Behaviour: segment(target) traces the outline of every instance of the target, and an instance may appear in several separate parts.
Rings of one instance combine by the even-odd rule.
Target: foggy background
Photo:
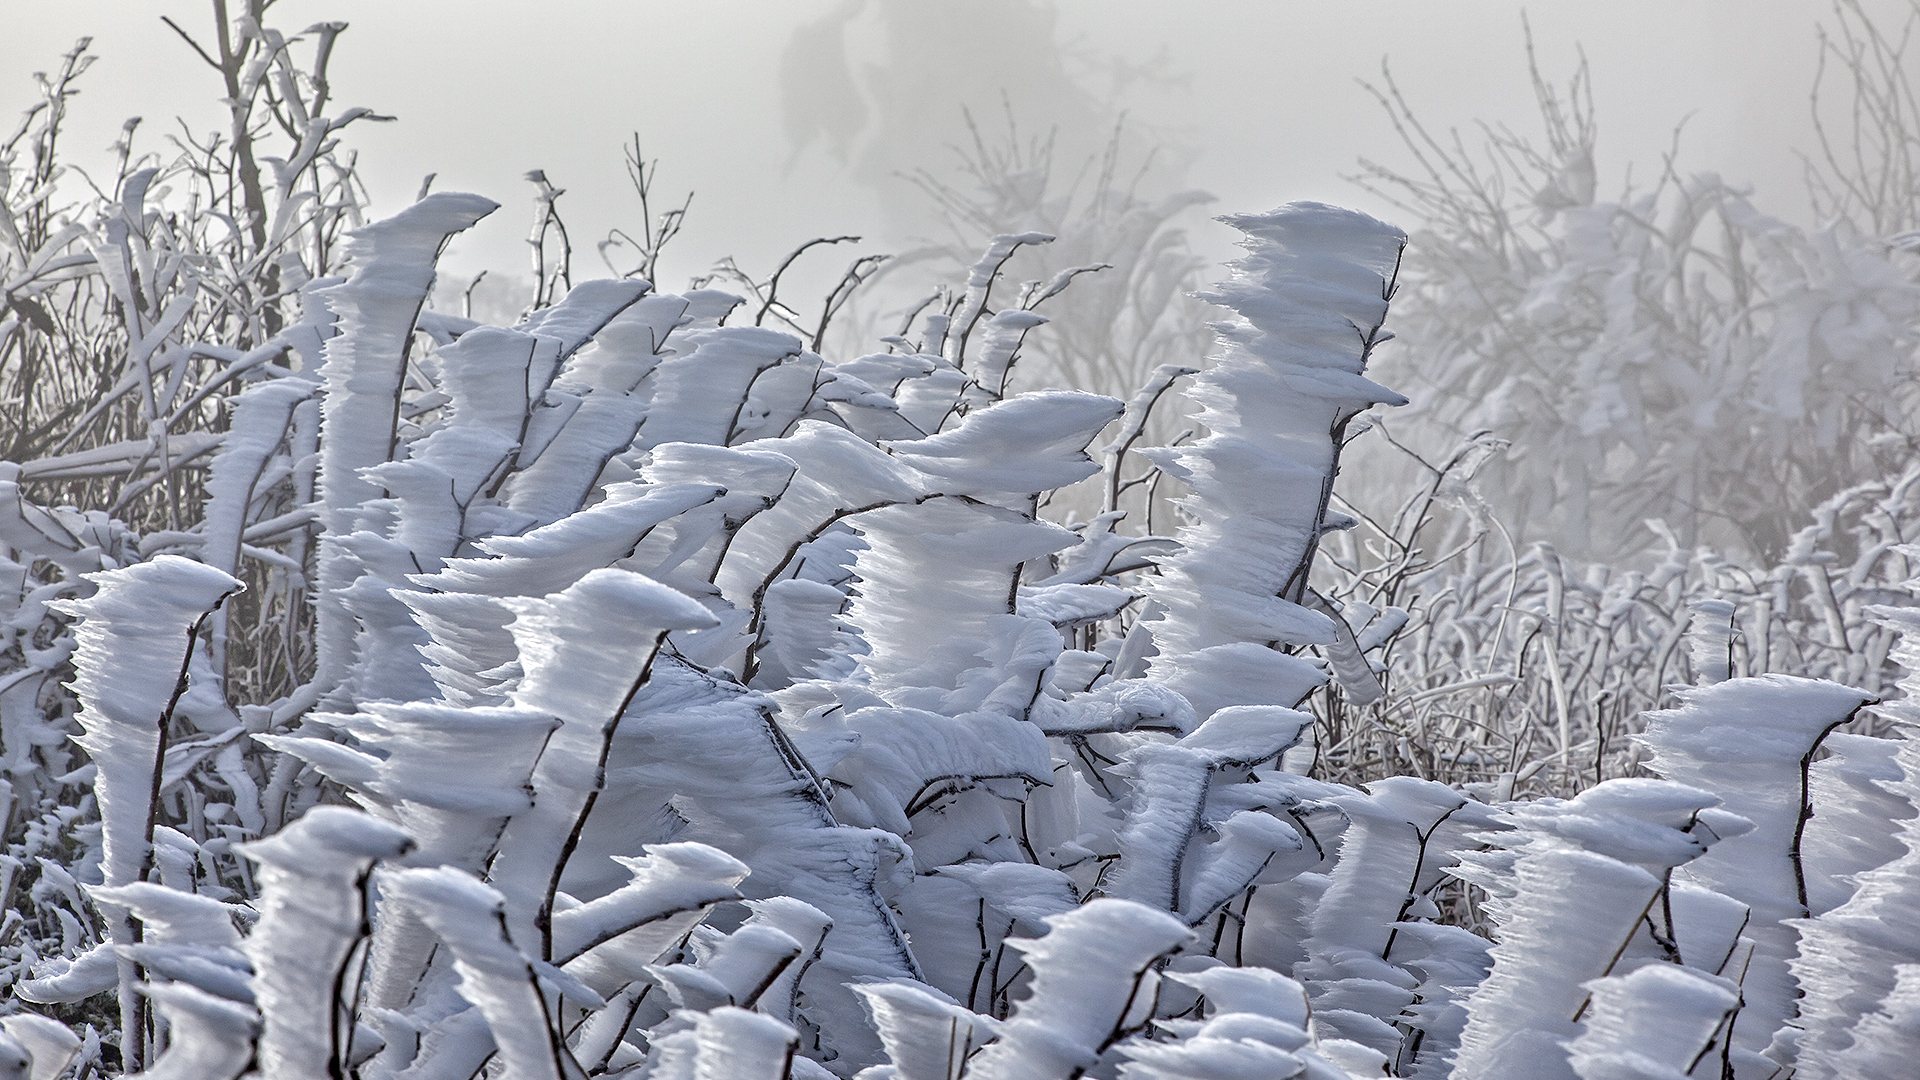
[[[504,207],[451,244],[435,303],[457,310],[466,285],[486,270],[472,314],[509,325],[537,298],[527,238],[537,215],[530,169],[560,186],[576,281],[635,269],[633,250],[596,251],[614,228],[639,236],[644,218],[622,158],[631,139],[655,162],[654,214],[693,200],[654,277],[664,291],[704,282],[755,297],[786,253],[812,238],[863,235],[865,242],[811,251],[782,281],[771,324],[812,337],[823,299],[855,257],[898,254],[834,321],[820,351],[857,357],[962,274],[992,233],[1037,230],[1061,237],[1006,264],[1009,285],[1100,262],[1114,270],[1078,278],[1028,345],[1013,390],[1057,384],[1128,397],[1160,363],[1197,364],[1210,348],[1209,313],[1191,291],[1222,276],[1236,232],[1207,218],[1310,198],[1362,208],[1414,233],[1407,266],[1418,288],[1395,303],[1396,345],[1372,359],[1374,372],[1414,401],[1390,421],[1437,459],[1482,429],[1509,441],[1479,480],[1518,544],[1548,539],[1570,554],[1605,560],[1647,547],[1651,518],[1671,523],[1678,540],[1773,560],[1822,499],[1907,466],[1901,447],[1920,447],[1909,328],[1920,321],[1902,269],[1867,275],[1890,256],[1880,238],[1915,226],[1912,172],[1870,183],[1885,203],[1874,222],[1840,221],[1814,246],[1863,243],[1850,270],[1775,236],[1815,227],[1802,156],[1819,150],[1808,97],[1821,66],[1820,26],[1885,35],[1878,46],[1896,53],[1917,9],[1906,1],[1788,0],[1609,0],[1605,3],[1213,0],[740,0],[535,3],[489,0],[279,0],[265,21],[286,32],[326,19],[346,23],[329,68],[334,112],[361,105],[398,119],[342,131],[377,217],[405,207],[434,173],[434,189],[480,192]],[[160,18],[210,39],[210,3],[0,0],[0,84],[18,109],[81,34],[99,59],[70,108],[58,157],[110,176],[123,120],[143,115],[134,153],[173,161],[180,122],[201,142],[228,125],[219,78]],[[1433,212],[1493,204],[1522,231],[1489,238],[1400,209],[1350,179],[1369,161],[1390,174],[1419,175],[1420,165],[1376,93],[1387,89],[1453,155],[1484,169],[1489,138],[1530,140],[1542,155],[1448,184],[1468,196]],[[1585,55],[1597,137],[1589,170],[1583,133],[1549,150],[1529,62],[1528,27],[1539,79],[1563,98]],[[1643,276],[1633,296],[1598,291],[1594,251],[1565,241],[1567,205],[1606,217],[1612,251]],[[1374,439],[1351,460],[1384,508],[1425,474]],[[1851,146],[1845,113],[1869,87],[1831,62],[1823,110],[1843,156]],[[1718,215],[1726,238],[1660,234],[1637,215],[1670,213],[1680,200]],[[1897,115],[1865,133],[1905,162],[1913,121],[1901,89]],[[1769,277],[1768,301],[1750,313],[1732,274]],[[1156,418],[1152,442],[1177,441],[1190,425],[1175,408]],[[1530,251],[1519,270],[1491,272],[1506,245]],[[1579,281],[1573,308],[1534,302]],[[1729,271],[1701,246],[1740,250]],[[1575,269],[1550,281],[1528,277],[1548,264]]]
[[[323,19],[348,21],[331,67],[338,99],[399,118],[347,130],[380,213],[399,209],[436,172],[435,188],[477,191],[505,205],[454,246],[445,265],[453,274],[526,274],[532,188],[521,175],[538,167],[567,192],[559,206],[574,236],[576,278],[604,274],[592,244],[614,226],[638,229],[639,213],[620,158],[632,133],[659,166],[661,198],[696,192],[685,230],[663,259],[662,287],[679,287],[723,254],[762,276],[796,243],[816,235],[864,234],[863,252],[900,251],[941,231],[929,199],[901,175],[920,169],[951,180],[967,106],[990,134],[1005,132],[1003,97],[1023,134],[1059,130],[1054,172],[1068,177],[1104,145],[1120,114],[1131,165],[1157,147],[1145,186],[1159,192],[1196,187],[1217,197],[1203,213],[1264,209],[1302,197],[1359,206],[1393,221],[1395,212],[1344,178],[1364,155],[1398,168],[1410,165],[1383,112],[1356,79],[1377,81],[1385,57],[1411,105],[1436,132],[1484,120],[1531,133],[1539,125],[1527,76],[1521,6],[1509,1],[1298,3],[1269,0],[863,0],[739,0],[529,3],[506,0],[282,0],[268,18],[288,30]],[[1564,83],[1582,45],[1591,62],[1599,123],[1601,197],[1619,193],[1629,161],[1649,180],[1682,120],[1681,167],[1755,184],[1759,203],[1787,219],[1806,216],[1797,152],[1812,145],[1807,100],[1818,54],[1814,28],[1828,5],[1808,0],[1611,0],[1527,6],[1544,76]],[[73,109],[68,147],[101,161],[127,115],[146,117],[138,145],[153,150],[178,114],[200,133],[223,125],[217,76],[159,21],[164,13],[198,36],[212,32],[209,4],[118,0],[0,3],[0,91],[10,109],[29,101],[31,71],[49,69],[79,35],[91,35],[99,59]],[[1191,230],[1196,249],[1213,261],[1231,256],[1232,230],[1207,222]],[[1865,6],[1892,26],[1904,5],[1883,0]]]

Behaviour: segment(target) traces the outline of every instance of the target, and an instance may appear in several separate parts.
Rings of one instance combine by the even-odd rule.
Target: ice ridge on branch
[[[1364,377],[1371,349],[1389,337],[1382,328],[1406,234],[1361,212],[1301,201],[1261,215],[1231,215],[1220,219],[1244,231],[1247,255],[1233,263],[1233,277],[1202,297],[1233,309],[1238,318],[1215,325],[1219,348],[1188,392],[1210,434],[1193,445],[1154,451],[1152,457],[1193,489],[1184,506],[1194,522],[1179,533],[1185,550],[1165,562],[1151,594],[1166,616],[1152,627],[1157,649],[1149,672],[1189,698],[1202,721],[1219,707],[1244,704],[1294,706],[1326,678],[1318,666],[1280,650],[1285,647],[1334,643],[1336,631],[1329,617],[1306,606],[1308,573],[1323,528],[1347,423],[1374,404],[1404,404],[1406,399]]]

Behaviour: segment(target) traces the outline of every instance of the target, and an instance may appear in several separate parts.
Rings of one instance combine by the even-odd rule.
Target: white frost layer
[[[400,384],[414,321],[433,282],[437,258],[448,237],[473,225],[498,205],[476,194],[433,193],[389,218],[354,231],[346,249],[352,272],[347,280],[323,293],[338,318],[339,334],[326,342],[320,374],[325,388],[321,487],[330,518],[380,495],[380,489],[360,478],[359,469],[391,458]],[[348,524],[335,516],[335,528]]]
[[[1904,964],[1895,969],[1896,982],[1877,1012],[1862,1017],[1854,1029],[1852,1044],[1834,1056],[1832,1063],[1833,1075],[1863,1080],[1897,1080],[1911,1075],[1916,1060],[1920,1060],[1920,964]]]
[[[210,995],[191,986],[175,983],[162,985],[143,984],[137,989],[153,1002],[169,1033],[169,1046],[150,1067],[137,1075],[150,1080],[235,1080],[254,1060],[254,1037],[260,1026],[259,1018],[252,1008]],[[326,1076],[326,1072],[298,1073],[290,1071],[271,1075],[292,1077],[303,1075]]]
[[[925,476],[847,430],[817,421],[802,421],[790,437],[753,443],[750,449],[778,453],[796,464],[797,472],[782,490],[777,504],[754,516],[739,531],[714,580],[729,601],[749,611],[771,582],[794,575],[793,561],[802,545],[821,536],[828,527],[860,511],[914,501],[927,493]]]
[[[882,444],[931,478],[931,488],[950,495],[1032,494],[1067,486],[1093,475],[1099,468],[1084,451],[1093,438],[1123,412],[1123,402],[1102,395],[1056,390],[1026,394],[991,407],[971,411],[957,428],[921,439]]]
[[[1801,847],[1810,910],[1816,915],[1840,906],[1852,895],[1857,875],[1898,859],[1907,850],[1899,839],[1900,830],[1915,816],[1916,806],[1902,793],[1906,775],[1897,758],[1908,750],[1908,739],[1875,737],[1836,732],[1821,743],[1826,756],[1810,765],[1810,800],[1816,811],[1805,827]]]
[[[1143,1020],[1154,995],[1152,961],[1189,940],[1192,934],[1180,920],[1159,910],[1125,900],[1103,898],[1047,920],[1050,932],[1037,940],[1018,939],[1008,942],[1024,953],[1034,972],[1031,994],[1002,1027],[998,1038],[974,1058],[967,1074],[974,1080],[1066,1080],[1090,1067],[1113,1031]]]
[[[362,471],[395,458],[402,387],[415,323],[434,278],[436,261],[449,235],[467,229],[498,206],[477,195],[444,192],[431,194],[392,217],[354,231],[346,249],[352,272],[346,281],[317,292],[335,313],[338,333],[325,341],[319,374],[323,387],[318,485],[323,518],[330,532],[342,537],[361,527],[360,509],[384,494]],[[347,678],[353,659],[356,627],[351,608],[339,594],[360,575],[354,560],[336,544],[324,540],[320,546],[316,681],[322,692],[335,690]]]
[[[1834,683],[1770,674],[1682,691],[1679,708],[1646,714],[1647,730],[1636,738],[1653,752],[1648,766],[1662,776],[1721,795],[1724,809],[1752,821],[1752,832],[1717,843],[1706,856],[1675,872],[1675,880],[1696,882],[1747,904],[1753,914],[1746,932],[1757,944],[1742,987],[1746,1002],[1735,1023],[1735,1045],[1754,1051],[1766,1049],[1778,1028],[1794,1015],[1796,989],[1787,965],[1796,950],[1798,934],[1785,920],[1807,916],[1803,870],[1793,855],[1801,821],[1802,763],[1831,731],[1874,699],[1870,694]]]
[[[1067,529],[998,507],[938,497],[916,506],[897,506],[866,513],[853,520],[869,546],[854,561],[860,582],[847,619],[862,631],[872,650],[861,662],[879,692],[911,687],[957,690],[968,671],[979,667],[996,637],[995,619],[1014,614],[1016,577],[1021,564],[1078,542]],[[1051,638],[1051,653],[1057,656],[1060,638],[1045,624],[1040,624]],[[1040,692],[1037,672],[1027,700]],[[914,700],[918,707],[939,707],[932,702]],[[926,568],[938,566],[941,572],[929,575]]]
[[[450,559],[438,573],[410,578],[425,591],[395,592],[432,640],[419,649],[437,686],[448,701],[463,704],[501,704],[506,697],[502,668],[519,658],[508,625],[513,613],[493,598],[541,596],[562,592],[589,573],[622,559],[659,526],[724,494],[724,489],[705,483],[625,484],[610,485],[602,502],[521,536],[488,538],[479,545],[486,557]]]
[[[1478,1080],[1540,1080],[1571,1075],[1562,1041],[1579,1034],[1576,1018],[1586,998],[1583,983],[1604,975],[1637,928],[1662,883],[1646,871],[1591,852],[1550,849],[1527,855],[1516,866],[1517,899],[1493,951],[1494,969],[1467,1002],[1468,1017],[1453,1074]]]
[[[83,1047],[83,1041],[64,1024],[52,1018],[31,1012],[19,1012],[0,1019],[0,1030],[20,1044],[32,1056],[31,1080],[56,1080]]]
[[[1361,1009],[1381,1020],[1392,1020],[1403,1006],[1411,1003],[1413,979],[1399,964],[1394,948],[1400,937],[1397,924],[1410,918],[1414,904],[1437,884],[1471,831],[1491,827],[1490,810],[1442,784],[1401,775],[1370,783],[1367,794],[1334,799],[1352,822],[1343,834],[1331,884],[1311,915],[1311,935],[1304,944],[1310,959],[1295,970],[1314,992],[1316,1008],[1335,1007],[1323,995],[1346,980],[1368,980],[1402,987],[1405,998],[1397,1004]]]
[[[652,375],[654,390],[647,416],[634,443],[637,448],[648,449],[666,442],[691,442],[726,446],[761,433],[742,429],[743,408],[751,388],[762,373],[803,352],[801,342],[790,334],[759,327],[722,327],[710,329],[685,329],[675,336],[681,348],[691,350],[661,362]]]
[[[1176,911],[1190,925],[1208,917],[1222,904],[1240,892],[1280,855],[1302,851],[1304,842],[1290,824],[1259,810],[1224,814],[1222,821],[1207,820],[1208,798],[1218,774],[1277,758],[1313,723],[1310,715],[1272,705],[1222,708],[1174,744],[1146,743],[1126,753],[1120,773],[1132,778],[1131,807],[1118,837],[1121,859],[1108,894]],[[1210,825],[1217,835],[1212,843],[1201,842],[1200,833]]]
[[[993,713],[971,713],[955,718],[920,710],[865,708],[847,717],[847,728],[859,736],[857,747],[825,772],[839,789],[833,801],[837,812],[844,804],[851,812],[844,821],[886,828],[903,836],[914,836],[915,825],[908,814],[924,809],[941,798],[972,787],[987,778],[1017,780],[1033,787],[1046,782],[1052,770],[1045,738],[1034,725]],[[940,820],[931,815],[924,825],[937,828]]]
[[[855,987],[887,1053],[896,1080],[951,1080],[974,1049],[990,1039],[998,1025],[992,1018],[981,1016],[922,986],[900,982],[862,984]]]
[[[1363,214],[1316,203],[1294,203],[1267,214],[1222,218],[1247,233],[1247,256],[1233,264],[1234,277],[1204,297],[1233,308],[1241,319],[1218,327],[1220,349],[1188,392],[1210,434],[1195,445],[1148,455],[1189,484],[1193,493],[1183,504],[1194,520],[1178,534],[1185,551],[1167,560],[1151,594],[1167,613],[1152,629],[1158,651],[1151,672],[1190,697],[1203,717],[1221,704],[1294,704],[1319,681],[1296,676],[1274,680],[1246,657],[1217,650],[1224,646],[1326,645],[1335,639],[1329,619],[1298,604],[1322,527],[1346,422],[1376,403],[1401,404],[1406,400],[1363,376],[1372,337],[1386,315],[1387,275],[1394,271],[1405,234]]]
[[[314,720],[355,737],[353,746],[315,737],[261,736],[259,741],[312,763],[321,774],[349,789],[356,802],[399,824],[417,844],[416,863],[451,864],[478,871],[492,853],[492,841],[506,817],[529,806],[527,774],[556,723],[551,714],[508,707],[461,708],[432,702],[373,702],[354,714],[315,713]]]
[[[499,893],[467,874],[449,867],[401,870],[386,880],[392,901],[409,906],[453,953],[460,994],[475,1005],[484,1016],[507,1074],[532,1080],[569,1080],[582,1074],[548,1024],[548,1008],[530,959],[508,941],[504,916],[505,902]]]
[[[588,572],[566,590],[543,599],[518,598],[504,601],[517,617],[510,627],[525,675],[511,697],[514,705],[555,716],[559,722],[531,772],[534,804],[508,820],[489,878],[506,898],[508,923],[516,945],[545,960],[548,948],[537,923],[547,914],[563,863],[584,814],[603,785],[609,743],[626,705],[648,678],[666,631],[714,625],[715,620],[704,607],[675,590],[638,574],[607,568]]]
[[[1714,1046],[1723,1025],[1741,1001],[1736,984],[1677,965],[1653,963],[1627,974],[1587,983],[1592,999],[1584,1020],[1587,1030],[1568,1044],[1569,1060],[1576,1074],[1586,1080],[1612,1080],[1643,1076],[1650,1080],[1685,1076]]]
[[[1893,1060],[1909,1070],[1915,1053],[1898,1049],[1912,1046],[1912,1011],[1902,1012],[1897,999],[1901,980],[1914,981],[1904,967],[1920,960],[1920,820],[1909,816],[1898,822],[1893,837],[1905,850],[1895,859],[1857,874],[1852,893],[1840,906],[1798,923],[1799,945],[1790,968],[1802,991],[1798,1015],[1768,1051],[1779,1058],[1797,1050],[1796,1075],[1815,1080],[1873,1075],[1877,1046],[1860,1042],[1865,1038],[1882,1039]],[[1884,782],[1883,794],[1920,806],[1920,743],[1912,738],[1920,711],[1920,613],[1905,608],[1878,608],[1871,611],[1877,621],[1901,632],[1892,657],[1907,670],[1899,685],[1905,694],[1878,710],[1903,728],[1895,761],[1901,776]],[[1873,803],[1861,798],[1837,812],[1837,818],[1871,810]],[[1896,1039],[1884,1023],[1906,1017],[1908,1035]],[[1857,744],[1842,742],[1841,754],[1852,757]],[[1815,772],[1816,793],[1822,789],[1819,773]],[[1881,1075],[1901,1075],[1900,1067]],[[1886,1017],[1874,1019],[1876,1009]]]
[[[403,828],[419,847],[407,861],[416,865],[450,865],[477,873],[487,865],[507,818],[530,807],[529,772],[556,723],[550,714],[508,707],[462,708],[430,702],[368,703],[356,714],[315,713],[314,720],[353,736],[355,745],[304,736],[258,736],[261,743],[310,763],[318,772],[346,788],[355,802]],[[398,1008],[410,999],[436,945],[409,908],[384,906],[375,916],[368,961],[367,1000],[375,1008]]]
[[[202,556],[212,566],[230,573],[237,569],[249,503],[262,470],[283,439],[297,407],[312,398],[318,387],[303,378],[282,378],[253,386],[235,398],[223,447],[211,464],[206,483],[202,533],[206,537]]]
[[[791,1027],[775,1019],[733,1006],[723,1006],[698,1015],[690,1027],[656,1042],[653,1063],[646,1075],[654,1080],[787,1080],[798,1035]]]
[[[96,589],[91,597],[49,603],[49,608],[82,621],[72,632],[78,644],[73,661],[76,673],[72,686],[82,705],[77,719],[83,733],[76,741],[89,753],[98,770],[94,788],[102,816],[103,875],[108,886],[138,881],[145,867],[154,772],[159,767],[162,727],[184,672],[193,630],[207,613],[242,586],[240,582],[219,569],[173,555],[161,555],[148,562],[85,576]]]
[[[708,845],[693,843],[647,845],[645,856],[620,859],[632,875],[632,880],[618,890],[568,910],[555,913],[552,919],[554,961],[563,964],[640,926],[685,911],[704,909],[720,901],[739,898],[737,883],[748,875],[747,865]]]
[[[608,790],[584,829],[574,863],[583,875],[607,853],[623,853],[635,841],[634,826],[670,801],[683,823],[677,838],[714,844],[754,868],[742,889],[755,898],[786,896],[816,907],[834,922],[821,959],[808,968],[803,986],[809,1015],[844,1060],[877,1064],[881,1050],[845,983],[858,976],[921,977],[910,948],[882,894],[902,887],[911,872],[910,852],[899,836],[883,830],[856,828],[837,823],[821,785],[773,715],[773,701],[663,656],[614,734],[608,765]]]
[[[254,902],[261,915],[243,948],[254,966],[254,993],[264,1022],[258,1050],[262,1074],[293,1080],[325,1080],[342,1054],[336,1020],[337,977],[360,939],[366,914],[365,878],[375,860],[403,856],[412,844],[400,829],[358,811],[321,805],[273,836],[241,846],[240,851],[258,864],[259,899]]]
[[[88,895],[93,901],[127,909],[140,921],[144,929],[143,940],[163,944],[180,944],[238,949],[242,940],[233,922],[236,908],[203,895],[185,892],[148,881],[135,881],[122,886],[89,888]]]

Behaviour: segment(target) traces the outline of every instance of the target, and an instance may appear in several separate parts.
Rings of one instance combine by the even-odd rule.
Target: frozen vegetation
[[[1397,407],[1441,432],[1473,417],[1375,381],[1406,289],[1418,328],[1448,342],[1447,394],[1477,394],[1466,356],[1497,370],[1517,344],[1469,336],[1457,294],[1483,270],[1541,340],[1588,358],[1589,411],[1632,410],[1628,373],[1661,363],[1667,309],[1727,324],[1714,370],[1779,397],[1862,355],[1909,380],[1920,307],[1903,221],[1796,233],[1707,182],[1682,184],[1680,210],[1772,238],[1758,277],[1729,255],[1717,272],[1779,301],[1740,322],[1641,231],[1656,204],[1602,204],[1575,168],[1527,235],[1543,246],[1496,273],[1462,258],[1421,267],[1400,228],[1317,202],[1226,216],[1246,251],[1202,297],[1221,309],[1205,355],[1163,355],[1116,396],[1016,380],[1023,349],[1070,315],[1084,264],[1022,284],[1006,268],[1050,233],[994,234],[970,269],[871,350],[823,355],[837,290],[813,332],[768,282],[673,292],[641,276],[577,281],[558,255],[510,327],[435,306],[436,262],[449,239],[498,209],[488,197],[438,191],[369,223],[338,141],[366,110],[338,110],[324,75],[336,23],[288,39],[243,15],[207,51],[229,80],[230,130],[203,152],[161,161],[125,147],[110,185],[84,199],[59,182],[55,140],[86,51],[76,49],[0,157],[0,449],[1,1077],[722,1080],[1233,1080],[1905,1077],[1920,1054],[1920,612],[1908,587],[1920,465],[1839,397],[1806,408],[1827,458],[1894,468],[1830,492],[1795,462],[1791,529],[1664,524],[1651,558],[1612,566],[1514,542],[1500,515],[1561,483],[1523,447],[1499,492],[1480,484],[1505,415],[1552,388],[1512,372],[1490,425],[1406,477],[1350,454]],[[1682,451],[1595,420],[1666,485]],[[1430,214],[1431,242],[1467,251],[1474,236]],[[558,223],[544,176],[536,238]],[[647,225],[647,267],[676,218]],[[1166,411],[1194,430],[1161,440]]]

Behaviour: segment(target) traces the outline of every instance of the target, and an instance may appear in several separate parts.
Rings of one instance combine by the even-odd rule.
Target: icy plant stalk
[[[1791,971],[1802,993],[1797,1016],[1769,1051],[1795,1053],[1796,1075],[1822,1080],[1838,1077],[1889,1078],[1909,1072],[1920,1049],[1920,1027],[1915,1024],[1916,991],[1920,986],[1920,869],[1920,819],[1910,817],[1900,823],[1896,838],[1904,850],[1897,858],[1855,876],[1856,889],[1844,903],[1799,924],[1798,955],[1791,960]],[[1914,692],[1920,689],[1920,614],[1911,609],[1875,608],[1874,618],[1902,633],[1893,657],[1908,670],[1900,684],[1906,696],[1878,710],[1899,725],[1905,737],[1895,740],[1899,777],[1883,784],[1885,793],[1920,806],[1920,742],[1913,737],[1920,710]]]
[[[1036,972],[1031,996],[990,1045],[974,1059],[966,1073],[975,1080],[1065,1080],[1083,1073],[1109,1044],[1151,1017],[1157,979],[1152,962],[1188,939],[1191,934],[1180,921],[1146,906],[1115,899],[1097,899],[1070,913],[1048,918],[1049,934],[1037,940],[1016,942]]]
[[[1720,794],[1726,809],[1752,820],[1754,830],[1717,845],[1707,856],[1676,872],[1675,879],[1707,886],[1747,904],[1753,911],[1747,934],[1756,942],[1751,965],[1741,985],[1745,1004],[1734,1025],[1735,1060],[1767,1049],[1779,1027],[1794,1015],[1795,988],[1787,964],[1795,953],[1797,933],[1787,921],[1810,915],[1801,845],[1810,812],[1808,775],[1813,758],[1825,737],[1873,700],[1867,693],[1833,683],[1773,675],[1738,679],[1684,691],[1680,708],[1650,714],[1642,742],[1654,752],[1650,768],[1669,778]],[[1768,1062],[1749,1060],[1745,1070],[1770,1067]]]
[[[318,642],[321,656],[316,688],[325,693],[344,678],[351,659],[353,620],[337,594],[358,575],[336,544],[362,525],[360,507],[384,495],[383,488],[361,475],[361,470],[392,460],[397,448],[402,388],[415,325],[434,278],[436,260],[448,237],[473,225],[498,205],[476,195],[437,193],[422,200],[396,216],[356,232],[349,250],[354,273],[324,295],[339,317],[339,334],[327,342],[320,374],[324,385],[320,492],[328,538],[321,545],[319,582],[336,590],[320,597]]]
[[[321,1080],[340,1075],[350,1047],[353,1019],[347,1008],[361,975],[355,957],[369,917],[368,877],[375,860],[403,855],[413,844],[398,828],[346,808],[321,806],[274,836],[249,844],[244,852],[259,865],[262,895],[256,903],[261,919],[244,946],[256,972],[251,986],[263,1020],[257,1056],[264,1074],[294,1080]]]
[[[107,886],[141,881],[152,863],[151,850],[168,734],[176,704],[188,687],[188,662],[204,619],[241,583],[217,569],[174,556],[161,556],[147,563],[88,576],[97,588],[92,597],[49,605],[80,620],[74,688],[82,703],[79,721],[84,733],[77,741],[90,754],[98,770],[94,785],[102,819],[102,877]],[[132,994],[132,966],[122,961],[121,1000],[123,1030],[138,1031],[139,1007]],[[123,914],[108,920],[113,942],[126,946],[139,940],[133,925]]]
[[[1235,276],[1205,297],[1234,309],[1240,318],[1220,327],[1216,362],[1188,390],[1210,434],[1197,444],[1154,455],[1194,490],[1186,505],[1195,522],[1179,534],[1186,550],[1166,563],[1151,595],[1166,614],[1152,629],[1159,652],[1149,671],[1189,698],[1202,720],[1222,705],[1251,704],[1294,706],[1325,679],[1319,668],[1282,650],[1336,640],[1332,620],[1306,606],[1308,573],[1321,534],[1330,524],[1328,506],[1348,423],[1375,403],[1404,404],[1406,399],[1364,377],[1369,354],[1387,336],[1382,329],[1405,234],[1366,215],[1316,203],[1293,203],[1267,214],[1222,218],[1247,234],[1248,255],[1234,263]]]

